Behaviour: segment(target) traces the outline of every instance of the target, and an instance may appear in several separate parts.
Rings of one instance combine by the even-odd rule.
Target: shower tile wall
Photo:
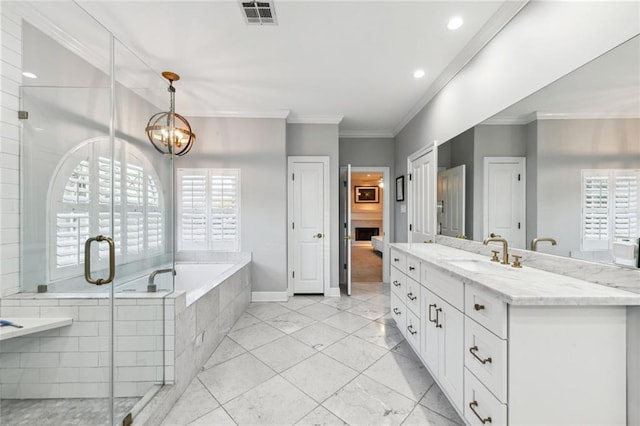
[[[0,288],[0,297],[16,293],[19,291],[19,188],[19,122],[18,118],[19,100],[19,86],[21,82],[22,55],[21,42],[22,37],[21,18],[10,10],[7,5],[0,1],[0,14],[2,33],[0,38],[2,57],[0,64],[1,83],[0,110]]]
[[[24,398],[50,398],[107,397],[109,389],[109,299],[69,298],[45,298],[32,295],[1,299],[0,306],[4,317],[13,318],[18,322],[20,317],[69,317],[73,319],[73,325],[4,341],[0,347],[0,379],[3,399]],[[174,298],[168,298],[164,300],[160,298],[128,298],[115,300],[115,389],[117,397],[135,397],[144,395],[153,383],[162,383],[165,373],[169,384],[173,379],[173,368]],[[165,359],[167,364],[166,371],[162,371]],[[167,320],[163,331],[164,315]]]

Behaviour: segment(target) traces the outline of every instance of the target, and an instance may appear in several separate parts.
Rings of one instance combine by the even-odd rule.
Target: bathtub
[[[230,277],[236,272],[247,264],[251,260],[243,259],[233,263],[203,262],[177,262],[175,265],[176,276],[175,277],[175,292],[185,291],[186,295],[186,305],[189,306],[196,300],[211,290]],[[132,280],[116,286],[116,293],[120,295],[124,294],[139,293],[148,293],[147,287],[149,274]],[[163,273],[156,275],[154,282],[157,287],[156,295],[163,296],[172,291],[171,278],[171,273]],[[157,269],[169,269],[171,265],[166,265]],[[154,292],[148,295],[153,296]]]
[[[1,297],[0,304],[2,314],[11,318],[72,317],[74,322],[63,330],[51,330],[38,334],[3,341],[0,356],[0,378],[10,373],[12,382],[3,382],[3,398],[11,399],[48,398],[53,394],[74,398],[96,397],[103,398],[109,396],[109,383],[107,373],[89,389],[86,382],[71,383],[68,373],[73,370],[80,377],[91,375],[108,358],[111,349],[114,353],[115,385],[114,392],[116,397],[141,397],[158,384],[175,384],[181,393],[200,370],[220,342],[247,307],[251,299],[251,254],[229,256],[225,259],[203,259],[176,262],[176,288],[174,292],[170,273],[157,275],[155,281],[159,291],[150,293],[147,289],[149,274],[161,266],[140,270],[133,276],[116,277],[114,302],[109,301],[109,288],[85,285],[80,292],[21,293]],[[80,363],[53,367],[43,358],[22,370],[24,374],[14,374],[17,367],[3,361],[9,354],[14,360],[16,354],[40,353],[40,346],[51,344],[54,339],[57,345],[55,351],[65,355],[67,359],[80,359]],[[37,372],[45,367],[53,371],[41,383]],[[106,337],[114,326],[114,346],[110,349]],[[94,356],[89,360],[84,355],[82,346],[91,348]],[[145,355],[131,358],[136,352]],[[163,268],[172,264],[162,263]]]

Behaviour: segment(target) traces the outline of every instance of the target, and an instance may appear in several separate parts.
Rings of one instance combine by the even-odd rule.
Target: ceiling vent
[[[241,4],[247,23],[253,25],[276,25],[277,23],[275,14],[275,10],[271,1],[243,1]]]

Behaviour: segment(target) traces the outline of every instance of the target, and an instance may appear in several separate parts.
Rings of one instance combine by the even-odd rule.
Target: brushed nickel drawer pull
[[[432,311],[431,309],[432,307],[436,307],[436,304],[430,304],[428,305],[429,311],[429,322],[430,322],[436,323],[437,321],[436,320],[432,319]]]
[[[400,312],[397,308],[393,308],[393,312],[397,315],[401,315],[401,310]]]
[[[413,335],[417,334],[417,331],[414,331],[412,325],[409,325],[407,328],[409,332]]]
[[[484,310],[485,308],[485,306],[480,304],[476,304],[478,303],[474,304],[474,309],[477,311]]]
[[[439,323],[439,312],[443,311],[442,310],[442,308],[437,308],[436,311],[436,328],[442,328],[442,324]]]
[[[485,364],[488,362],[488,363],[492,363],[492,359],[493,358],[489,357],[485,359],[480,358],[476,353],[478,351],[478,347],[476,346],[474,346],[469,349],[469,350],[472,355],[480,362],[484,365]]]
[[[394,286],[398,287],[402,284],[396,280],[393,281]]]
[[[469,405],[469,406],[472,411],[476,416],[482,423],[483,424],[487,423],[491,423],[492,421],[491,417],[486,417],[488,418],[484,419],[475,411],[475,407],[479,406],[478,405],[478,402],[474,400]]]
[[[417,296],[414,296],[412,292],[411,292],[407,294],[407,296],[411,301],[412,299],[412,301],[417,299]]]

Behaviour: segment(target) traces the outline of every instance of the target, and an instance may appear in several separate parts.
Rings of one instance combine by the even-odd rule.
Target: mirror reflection
[[[496,115],[439,146],[438,155],[438,230],[443,235],[481,241],[492,234],[508,239],[510,246],[580,259],[638,267],[638,247],[640,232],[640,36],[630,40]]]

